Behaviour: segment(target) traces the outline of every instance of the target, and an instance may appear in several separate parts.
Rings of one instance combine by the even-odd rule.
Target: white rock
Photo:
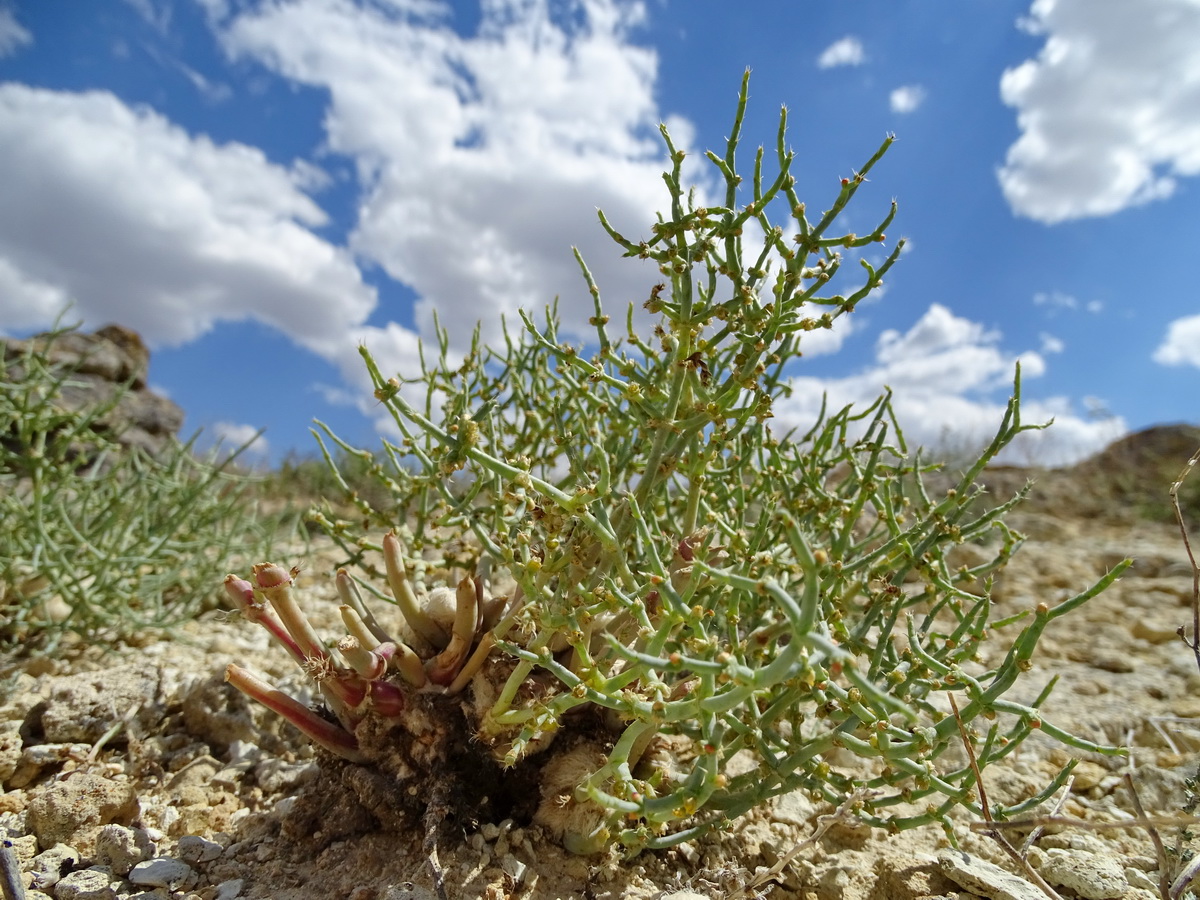
[[[123,877],[137,864],[154,856],[154,844],[144,829],[135,829],[119,825],[111,824],[103,827],[97,835],[95,857],[100,864],[110,867],[115,874]]]
[[[522,884],[527,870],[527,866],[515,856],[508,854],[501,859],[500,866],[513,880],[518,885]]]
[[[769,809],[771,817],[774,821],[795,826],[807,827],[817,814],[817,807],[802,793],[797,791],[776,797]]]
[[[239,897],[244,886],[244,879],[238,878],[223,882],[217,886],[217,890],[214,900],[235,900]]]
[[[1145,872],[1135,867],[1127,866],[1124,870],[1126,879],[1131,888],[1155,891],[1159,890],[1157,881]]]
[[[190,866],[180,860],[167,857],[160,857],[137,864],[129,873],[128,880],[135,885],[154,887],[162,887],[174,890],[191,886],[196,880],[196,875]]]
[[[33,875],[34,887],[44,890],[50,889],[58,882],[62,872],[75,866],[79,861],[81,857],[78,851],[66,844],[60,843],[34,857],[29,868]]]
[[[1082,850],[1058,849],[1047,849],[1039,873],[1052,885],[1070,889],[1086,900],[1108,900],[1121,897],[1129,887],[1122,865],[1113,857]]]
[[[939,867],[948,878],[967,890],[993,900],[1045,900],[1045,894],[1038,888],[1024,879],[1010,873],[987,861],[975,858],[964,852],[955,850],[943,850],[937,857]]]
[[[54,897],[58,900],[116,900],[117,894],[112,886],[113,874],[106,868],[97,867],[72,872],[62,877],[54,887]]]
[[[180,838],[177,847],[177,852],[182,860],[190,864],[200,864],[209,862],[221,856],[223,849],[220,844],[206,839],[197,835],[185,835]]]

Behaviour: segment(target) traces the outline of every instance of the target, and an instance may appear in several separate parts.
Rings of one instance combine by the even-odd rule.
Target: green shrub
[[[66,362],[54,355],[54,344],[66,331],[59,329],[29,341],[22,352],[5,362],[5,389],[0,395],[0,515],[5,527],[0,549],[0,645],[28,651],[52,649],[69,632],[91,642],[134,638],[146,628],[168,628],[188,620],[214,598],[210,576],[213,567],[229,565],[234,552],[260,552],[267,536],[256,522],[251,480],[231,470],[236,453],[215,464],[196,457],[192,444],[169,439],[160,453],[122,446],[112,428],[113,413],[129,386],[83,403],[64,401],[64,394],[86,386],[78,371],[82,361]]]
[[[795,193],[782,116],[772,173],[760,148],[745,186],[734,165],[746,100],[745,81],[726,153],[707,155],[726,182],[722,204],[700,209],[681,181],[682,156],[662,129],[673,167],[664,176],[671,204],[644,241],[628,239],[600,220],[627,257],[655,260],[663,278],[644,305],[659,321],[643,334],[631,304],[622,330],[614,328],[587,267],[579,261],[594,302],[595,347],[574,346],[560,336],[552,313],[492,348],[474,341],[465,359],[449,359],[447,334],[415,389],[382,372],[363,349],[376,392],[403,435],[370,470],[394,501],[381,511],[358,496],[355,520],[316,515],[360,574],[338,576],[351,636],[330,649],[308,629],[281,566],[256,569],[259,590],[230,575],[229,591],[250,617],[263,622],[320,681],[338,724],[300,708],[281,711],[333,754],[406,783],[393,794],[431,804],[455,777],[458,792],[495,797],[507,779],[542,790],[534,818],[575,851],[591,852],[616,842],[630,849],[676,845],[797,788],[833,804],[850,803],[865,822],[889,830],[948,821],[957,806],[980,813],[969,763],[949,700],[954,695],[980,771],[1011,753],[1036,729],[1080,751],[1118,752],[1062,732],[1037,711],[1049,689],[1027,703],[1010,699],[1047,625],[1097,594],[1124,566],[1072,600],[999,619],[984,588],[1022,542],[1002,519],[1019,498],[972,514],[978,473],[1025,426],[1019,416],[1020,380],[993,442],[952,488],[931,496],[884,397],[865,409],[828,410],[806,431],[769,428],[788,395],[788,373],[811,331],[829,328],[878,286],[901,252],[899,241],[876,268],[862,258],[863,281],[852,291],[834,294],[844,253],[882,245],[895,208],[868,235],[834,234],[831,227],[890,144],[890,137],[860,172],[842,180],[832,207],[813,218]],[[403,642],[369,620],[356,586],[386,597],[387,585],[409,622]],[[948,551],[965,541],[994,545],[995,558],[969,569],[948,564]],[[492,592],[465,578],[456,591],[431,586],[455,568],[492,573]],[[990,812],[996,819],[1026,813],[1062,784],[1070,765],[1038,795]],[[265,685],[232,666],[229,679],[258,699],[272,700]],[[359,795],[374,812],[385,806],[375,776],[338,782],[375,785]],[[398,530],[379,543],[363,525]]]

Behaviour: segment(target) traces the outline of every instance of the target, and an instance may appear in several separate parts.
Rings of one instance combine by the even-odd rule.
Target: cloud
[[[1046,292],[1036,292],[1032,298],[1034,305],[1047,307],[1053,314],[1061,310],[1075,311],[1081,308],[1080,300],[1073,295],[1057,290]],[[1098,314],[1104,309],[1102,301],[1093,300],[1082,304],[1082,310],[1092,314]]]
[[[889,103],[892,111],[899,114],[906,114],[914,112],[924,101],[926,94],[925,89],[918,85],[908,85],[894,89],[890,94]]]
[[[1041,345],[1041,352],[1044,354],[1055,354],[1063,352],[1066,346],[1063,340],[1055,336],[1048,333],[1043,332],[1039,334],[1039,338]]]
[[[558,22],[544,3],[487,3],[476,34],[461,36],[442,22],[445,6],[430,4],[404,8],[336,0],[300,0],[239,15],[219,26],[223,46],[233,58],[256,60],[291,81],[327,89],[330,101],[325,120],[327,150],[353,158],[364,193],[350,247],[419,294],[417,321],[428,337],[434,309],[451,328],[451,341],[464,345],[476,321],[483,319],[485,338],[497,338],[501,314],[516,323],[517,308],[540,309],[558,296],[566,333],[587,334],[591,301],[569,247],[578,245],[616,315],[631,298],[643,299],[658,274],[652,265],[630,264],[597,224],[595,208],[602,207],[616,228],[640,239],[668,199],[661,187],[665,153],[656,125],[663,118],[654,101],[657,54],[632,42],[631,33],[645,14],[641,4],[614,0],[587,0],[570,22]],[[690,141],[691,124],[673,119],[682,148]]]
[[[841,349],[845,341],[858,327],[856,323],[851,316],[842,315],[834,320],[831,328],[805,332],[800,339],[800,350],[803,356],[809,358],[836,353]]]
[[[1169,324],[1167,334],[1163,341],[1155,350],[1152,357],[1155,362],[1165,365],[1188,365],[1200,367],[1200,314],[1174,320]]]
[[[1061,291],[1036,292],[1032,298],[1035,305],[1048,307],[1055,309],[1077,310],[1079,305],[1078,299],[1074,296]]]
[[[1000,82],[1001,99],[1016,109],[1021,135],[1009,150],[998,175],[1004,194],[1016,214],[1049,224],[1086,217],[1103,216],[1172,195],[1178,177],[1200,174],[1200,5],[1192,0],[1035,0],[1021,27],[1046,38],[1039,56],[1004,72]]]
[[[817,60],[817,66],[822,69],[848,65],[855,66],[862,64],[866,58],[863,46],[860,40],[854,36],[846,36],[829,45],[819,56]]]
[[[1029,383],[1045,372],[1046,364],[1040,353],[1031,351],[1015,354],[1000,349],[1001,334],[955,314],[941,304],[933,304],[907,332],[887,330],[877,340],[874,363],[856,374],[840,378],[792,377],[792,395],[776,404],[775,413],[783,427],[807,428],[815,421],[825,397],[831,411],[852,404],[862,409],[890,388],[895,411],[909,445],[976,452],[992,439],[1004,414],[1015,366],[1020,362],[1024,386],[1023,421],[1034,423],[1056,419],[1053,428],[1021,434],[1003,457],[1019,464],[1064,465],[1087,457],[1124,433],[1127,427],[1119,417],[1097,422],[1076,414],[1066,398],[1030,398]]]
[[[310,230],[327,222],[325,214],[302,189],[315,181],[310,166],[284,167],[268,161],[260,150],[236,143],[218,145],[203,136],[192,136],[148,108],[131,108],[107,92],[71,93],[0,84],[0,167],[7,175],[6,203],[0,209],[0,326],[13,329],[43,327],[70,301],[73,315],[85,321],[118,321],[141,332],[151,346],[176,346],[195,340],[223,321],[258,320],[291,336],[300,346],[336,363],[352,376],[362,368],[353,347],[377,300],[348,251],[328,243]]]
[[[31,33],[18,22],[12,10],[0,7],[0,58],[10,56],[22,47],[31,44],[33,40]]]
[[[258,433],[260,429],[252,425],[234,423],[226,421],[218,421],[211,426],[210,436],[215,446],[227,454],[247,444],[242,457],[264,458],[269,455],[270,445],[265,436]]]

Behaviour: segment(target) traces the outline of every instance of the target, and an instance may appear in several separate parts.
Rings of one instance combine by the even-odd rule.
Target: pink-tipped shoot
[[[355,737],[339,725],[323,718],[315,712],[267,683],[240,666],[230,664],[226,670],[225,679],[241,692],[281,716],[321,747],[351,762],[364,763],[367,759],[360,751]]]
[[[266,629],[274,640],[286,649],[296,662],[303,664],[306,658],[304,653],[286,629],[272,608],[255,599],[253,586],[247,581],[231,574],[226,577],[224,584],[227,595],[246,619],[261,625]]]
[[[254,576],[263,594],[271,604],[283,625],[299,647],[306,659],[327,657],[324,645],[292,596],[291,591],[294,571],[290,573],[281,566],[270,563],[261,563],[253,567]]]

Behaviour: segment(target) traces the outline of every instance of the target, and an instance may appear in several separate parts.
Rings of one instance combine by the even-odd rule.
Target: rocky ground
[[[306,743],[222,683],[228,662],[243,662],[302,693],[305,687],[282,652],[268,648],[264,631],[214,612],[176,638],[107,652],[81,647],[54,656],[11,661],[0,687],[0,836],[9,836],[9,869],[29,898],[238,898],[390,900],[434,897],[422,833],[381,833],[352,812],[313,818],[299,798],[320,775]],[[1044,711],[1045,719],[1092,740],[1129,747],[1130,761],[1102,756],[1084,758],[1058,814],[1075,822],[1048,826],[1027,854],[1029,865],[1062,897],[1149,899],[1158,896],[1159,877],[1175,874],[1178,827],[1157,829],[1169,855],[1165,874],[1146,828],[1094,827],[1134,816],[1135,804],[1122,776],[1129,771],[1146,814],[1179,817],[1200,758],[1200,671],[1175,629],[1191,622],[1192,575],[1178,530],[1168,520],[1150,521],[1133,508],[1107,509],[1095,475],[1049,475],[1037,497],[1009,520],[1030,537],[994,590],[998,605],[1016,611],[1075,595],[1127,555],[1138,562],[1113,588],[1051,627],[1030,680],[1013,699],[1029,702],[1050,676],[1060,680]],[[921,898],[1046,897],[990,838],[973,833],[965,818],[955,833],[959,854],[939,827],[889,836],[837,819],[802,795],[789,795],[696,844],[632,859],[571,857],[530,826],[502,820],[444,838],[437,850],[450,898],[796,898],[807,900],[917,900]],[[1068,758],[1061,746],[1032,739],[985,778],[990,793],[1001,801],[1034,792]],[[320,559],[289,558],[276,561],[305,565],[307,595],[334,597]],[[997,485],[1022,476],[996,473]]]

